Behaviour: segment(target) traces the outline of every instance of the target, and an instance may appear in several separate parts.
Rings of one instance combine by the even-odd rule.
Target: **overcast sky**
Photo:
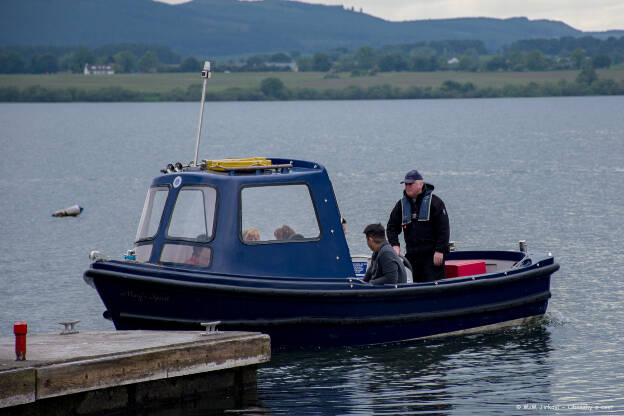
[[[585,31],[601,31],[613,29],[624,30],[624,0],[307,0],[308,3],[335,5],[341,5],[358,10],[362,9],[364,13],[393,21],[433,19],[460,17],[484,17],[505,18],[523,16],[532,20],[539,19],[559,20],[577,29]],[[189,0],[158,0],[170,3],[181,3]]]

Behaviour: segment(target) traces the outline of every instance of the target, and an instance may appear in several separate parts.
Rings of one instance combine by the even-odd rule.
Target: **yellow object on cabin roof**
[[[264,157],[256,157],[254,158],[234,158],[211,160],[206,160],[206,168],[209,170],[220,171],[224,171],[228,168],[248,167],[259,166],[271,166],[272,164],[271,160]]]

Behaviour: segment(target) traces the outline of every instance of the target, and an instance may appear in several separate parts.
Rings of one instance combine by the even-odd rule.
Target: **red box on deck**
[[[468,276],[486,273],[486,266],[484,261],[478,260],[446,260],[445,263],[445,277],[447,278]]]

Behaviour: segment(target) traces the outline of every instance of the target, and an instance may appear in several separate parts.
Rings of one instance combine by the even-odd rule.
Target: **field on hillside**
[[[234,87],[245,88],[258,87],[263,79],[270,77],[278,77],[289,88],[340,89],[353,85],[365,88],[370,86],[387,84],[395,87],[406,88],[414,86],[425,87],[437,87],[447,80],[455,81],[461,83],[472,82],[477,88],[488,87],[501,87],[505,85],[525,85],[531,82],[539,83],[555,83],[562,79],[573,83],[579,71],[519,72],[491,72],[481,73],[436,71],[438,72],[403,72],[379,73],[374,76],[353,77],[348,73],[340,73],[337,78],[325,79],[325,73],[315,72],[255,72],[233,73],[215,73],[208,82],[207,91],[219,91]],[[74,88],[88,90],[94,90],[112,86],[145,93],[163,93],[178,88],[185,90],[192,84],[201,84],[202,79],[199,73],[176,73],[142,74],[131,74],[99,75],[67,74],[35,75],[0,75],[0,87],[15,87],[22,89],[36,85],[50,89]],[[624,81],[624,68],[600,70],[596,71],[600,79],[611,79],[617,82]]]

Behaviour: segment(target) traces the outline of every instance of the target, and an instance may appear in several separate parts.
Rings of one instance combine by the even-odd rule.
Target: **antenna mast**
[[[203,80],[203,87],[202,91],[200,112],[199,119],[197,138],[195,153],[194,162],[194,166],[197,166],[200,141],[202,124],[203,118],[203,114],[205,99],[205,93],[206,89],[207,79],[211,77],[210,61],[204,61],[204,67],[201,73]]]

